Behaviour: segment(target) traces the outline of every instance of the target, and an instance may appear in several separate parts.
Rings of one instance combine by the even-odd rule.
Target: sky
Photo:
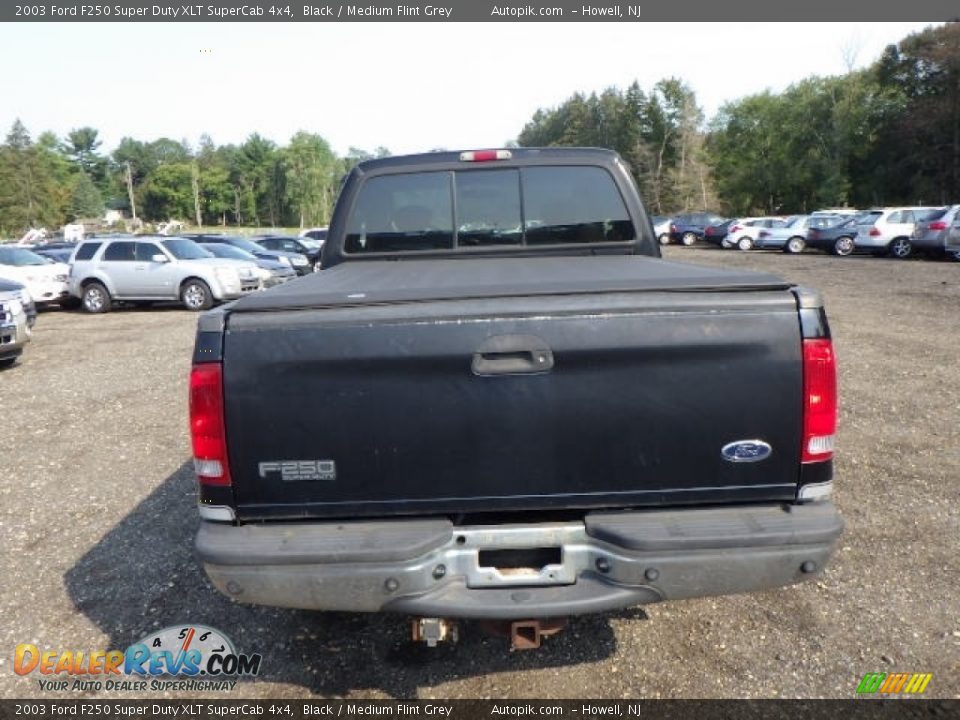
[[[832,75],[876,61],[884,48],[929,23],[497,23],[220,23],[41,23],[0,25],[0,134],[20,118],[34,137],[49,129],[63,137],[72,127],[93,126],[109,152],[125,135],[147,141],[163,136],[194,143],[206,132],[218,144],[239,143],[254,131],[282,145],[298,130],[319,133],[342,155],[352,146],[370,150],[382,145],[395,154],[432,150],[497,147],[515,138],[538,108],[556,107],[574,93],[626,87],[636,79],[646,91],[659,80],[673,75],[689,83],[709,118],[725,102],[767,89],[778,91],[809,75]]]

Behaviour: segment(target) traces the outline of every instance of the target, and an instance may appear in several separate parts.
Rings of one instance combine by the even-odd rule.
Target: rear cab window
[[[636,238],[636,231],[614,180],[604,168],[592,166],[535,166],[531,167],[432,171],[375,176],[362,185],[349,219],[344,249],[347,254],[455,250],[494,246],[503,247],[589,245],[600,243],[626,243]]]

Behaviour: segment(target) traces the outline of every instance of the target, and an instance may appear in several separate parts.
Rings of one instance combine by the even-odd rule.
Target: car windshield
[[[228,242],[231,246],[240,248],[252,254],[262,253],[265,249],[252,241],[242,238],[230,238]]]
[[[302,237],[298,239],[301,244],[306,247],[310,249],[318,249],[321,247],[321,243],[318,241],[309,237]]]
[[[882,214],[882,211],[868,211],[857,216],[855,222],[859,225],[873,225]]]
[[[22,267],[23,266],[39,266],[49,264],[50,260],[27,249],[13,247],[11,248],[0,248],[0,264]]]
[[[168,239],[161,241],[165,248],[176,258],[180,260],[188,260],[208,258],[214,257],[211,253],[205,250],[192,240],[184,239]]]
[[[216,243],[210,243],[208,244],[201,244],[202,248],[216,257],[244,260],[255,260],[256,258],[253,254],[242,249],[231,245]]]
[[[789,227],[791,228],[800,226],[803,223],[807,216],[799,215],[801,216],[795,216],[791,218],[786,222],[785,227]]]

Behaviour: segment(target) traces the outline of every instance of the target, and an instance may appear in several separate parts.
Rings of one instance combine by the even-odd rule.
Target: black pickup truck
[[[323,252],[323,271],[212,310],[200,317],[190,387],[191,427],[202,519],[195,546],[213,584],[238,601],[308,609],[398,612],[426,618],[535,619],[590,613],[655,601],[762,590],[817,576],[828,562],[844,524],[830,499],[837,399],[833,348],[820,296],[774,276],[675,263],[660,259],[658,244],[629,172],[615,153],[593,149],[515,149],[396,157],[360,163],[344,181]]]

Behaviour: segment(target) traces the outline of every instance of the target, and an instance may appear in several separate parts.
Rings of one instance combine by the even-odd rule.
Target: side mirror
[[[154,254],[151,258],[151,262],[156,263],[165,263],[169,262],[168,258],[163,254],[157,253],[159,254]]]

